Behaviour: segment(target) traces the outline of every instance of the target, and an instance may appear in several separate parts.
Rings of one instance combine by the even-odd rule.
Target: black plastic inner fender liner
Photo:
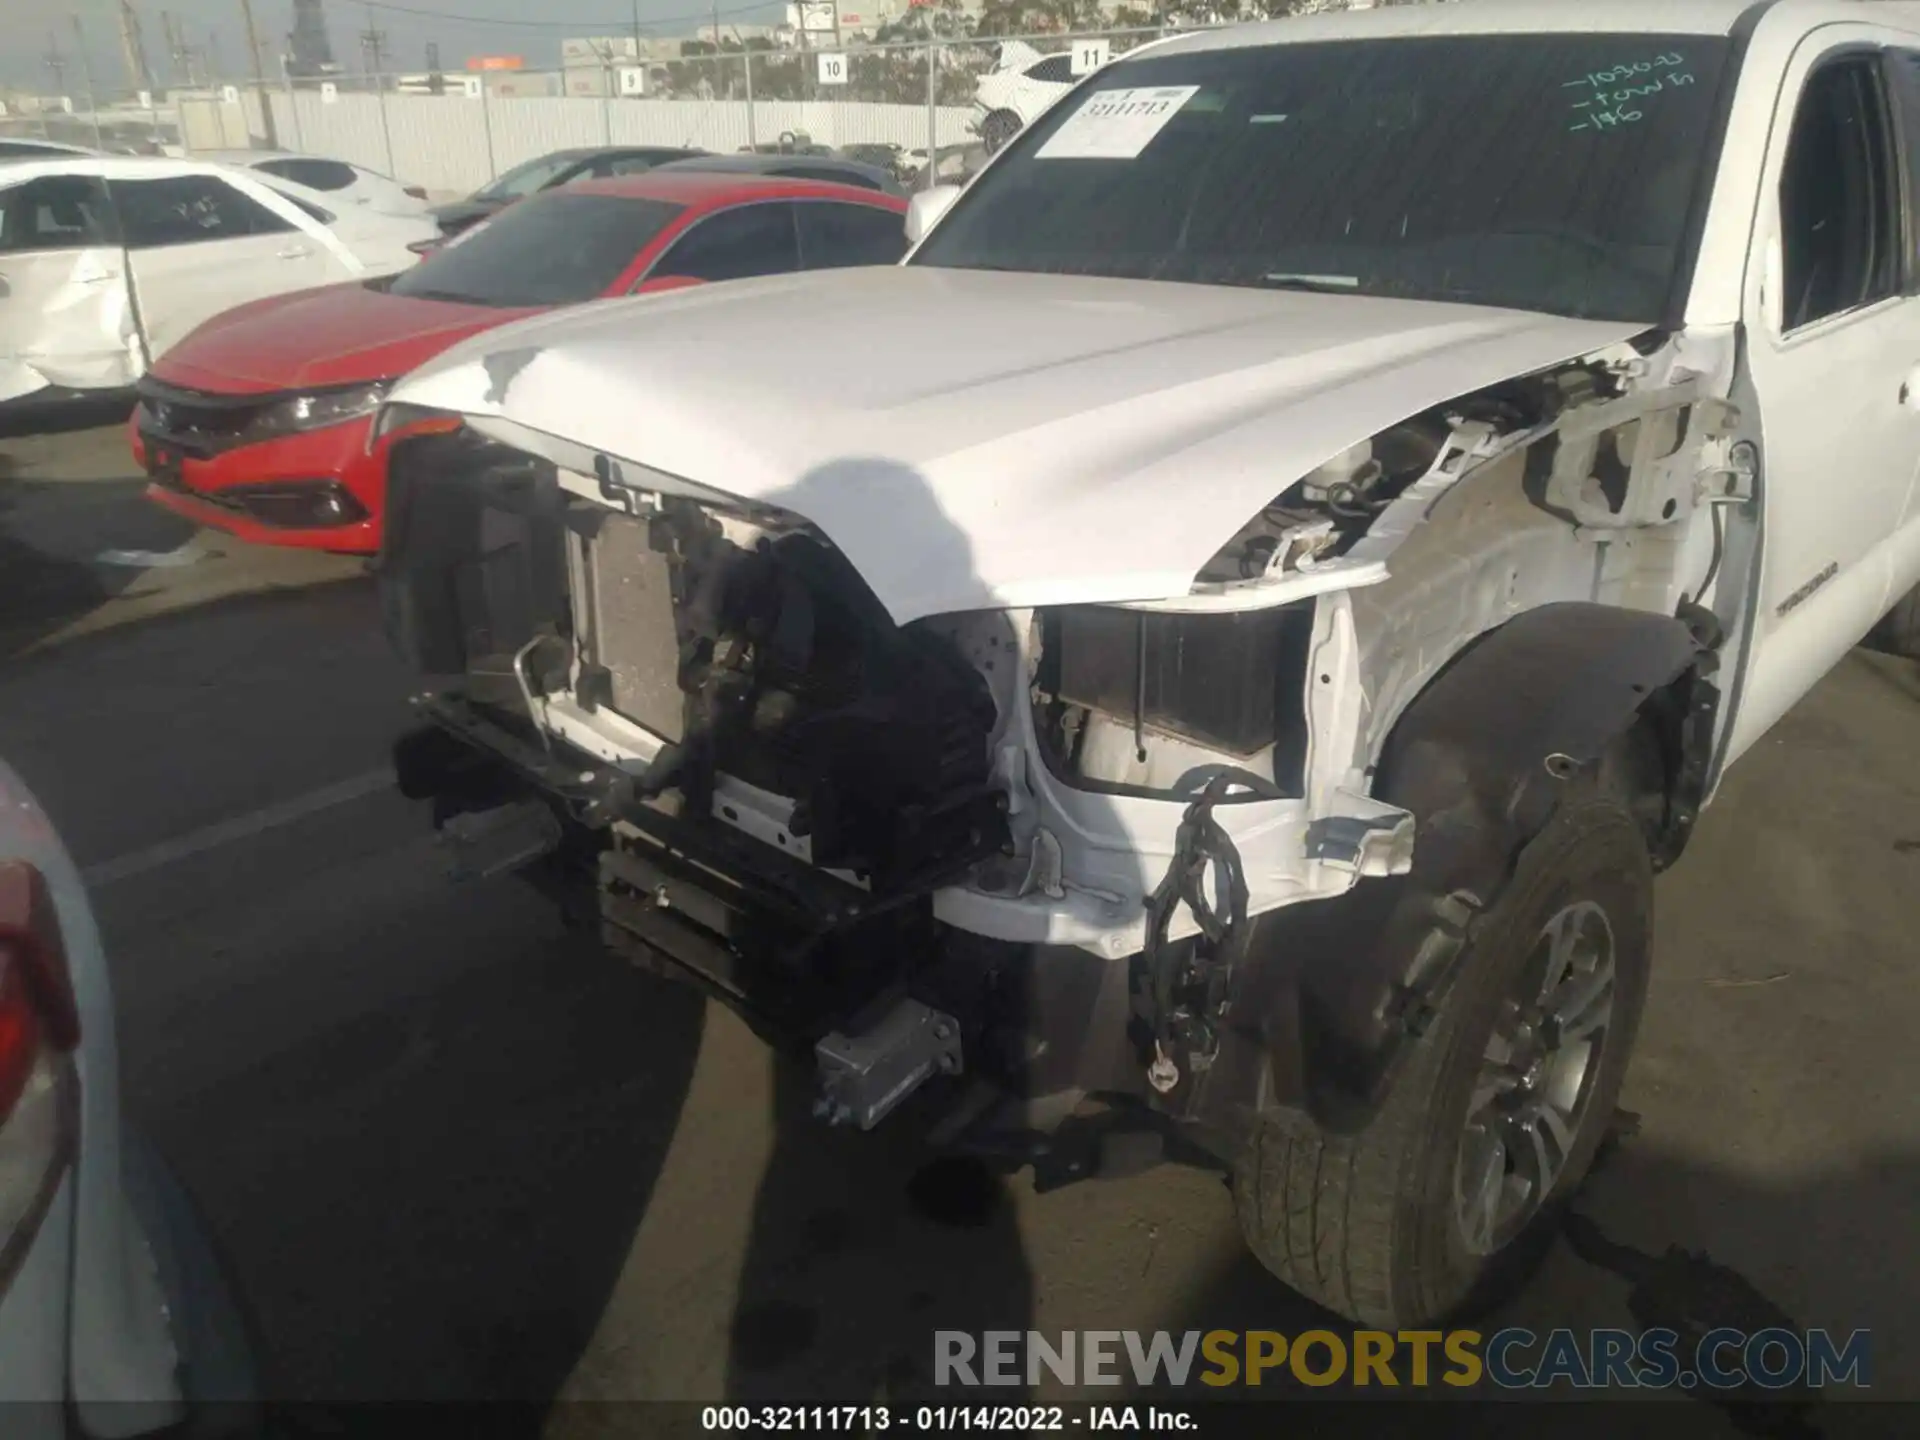
[[[1389,1088],[1407,1042],[1431,1025],[1476,917],[1497,899],[1526,844],[1545,827],[1569,778],[1590,774],[1642,714],[1688,713],[1671,703],[1674,689],[1700,687],[1704,655],[1695,633],[1678,618],[1571,601],[1530,610],[1473,643],[1414,701],[1395,726],[1377,768],[1375,795],[1414,814],[1417,828],[1412,870],[1404,876],[1363,880],[1344,896],[1258,915],[1233,987],[1215,1061],[1190,1089],[1183,1086],[1184,1118],[1230,1145],[1259,1107],[1278,1105],[1303,1109],[1325,1128],[1349,1132],[1365,1127]],[[1669,813],[1679,810],[1688,771],[1668,769]]]

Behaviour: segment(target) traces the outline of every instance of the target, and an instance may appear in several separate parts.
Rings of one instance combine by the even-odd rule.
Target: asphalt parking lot
[[[446,878],[423,817],[385,788],[385,746],[404,723],[407,677],[388,653],[361,565],[207,541],[143,504],[114,429],[0,442],[0,751],[39,793],[92,881],[115,973],[128,1106],[185,1177],[245,1291],[261,1333],[269,1392],[278,1399],[872,1399],[925,1385],[934,1329],[1306,1329],[1322,1318],[1244,1256],[1219,1179],[1174,1169],[1036,1195],[1026,1181],[935,1171],[903,1135],[824,1132],[809,1116],[806,1077],[787,1073],[732,1019],[604,957],[513,883],[459,887]],[[1920,993],[1915,895],[1920,889],[1920,665],[1857,652],[1741,764],[1679,868],[1661,883],[1655,984],[1614,1147],[1578,1206],[1584,1220],[1495,1324],[1645,1326],[1664,1306],[1728,1311],[1727,1324],[1873,1331],[1873,1395],[1920,1400]],[[603,1429],[617,1409],[559,1411],[553,1431]],[[1697,1405],[1701,1433],[1731,1433],[1729,1415]]]

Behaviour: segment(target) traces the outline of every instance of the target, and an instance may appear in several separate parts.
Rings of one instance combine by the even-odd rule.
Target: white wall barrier
[[[280,147],[356,163],[437,192],[467,193],[517,163],[557,149],[608,144],[657,144],[731,153],[750,143],[775,142],[783,132],[803,132],[820,144],[893,143],[910,150],[926,147],[929,123],[925,105],[828,101],[644,100],[598,97],[485,97],[342,93],[329,100],[314,92],[267,91]],[[945,106],[934,111],[940,146],[968,142],[967,107]],[[227,132],[240,128],[188,125],[191,147],[209,130],[220,134],[227,145],[246,143]]]

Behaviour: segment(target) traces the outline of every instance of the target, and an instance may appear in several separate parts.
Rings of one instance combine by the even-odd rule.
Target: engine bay
[[[687,823],[743,828],[802,861],[879,893],[921,892],[1007,845],[1006,798],[990,773],[997,704],[979,672],[936,625],[896,626],[841,555],[800,523],[779,516],[728,514],[683,498],[611,489],[587,499],[550,463],[469,434],[424,437],[397,448],[390,481],[394,525],[382,577],[389,630],[424,673],[450,680],[464,698],[551,748],[554,728],[601,729],[630,742],[610,749],[632,803],[661,807]]]
[[[996,706],[981,677],[945,637],[924,627],[896,627],[840,554],[802,528],[778,532],[666,496],[657,509],[631,514],[577,501],[567,512],[577,574],[575,699],[590,712],[604,705],[669,742],[637,778],[642,797],[678,790],[689,813],[710,813],[721,774],[792,802],[785,831],[805,841],[813,864],[846,872],[883,890],[999,849],[1007,831],[988,769]]]

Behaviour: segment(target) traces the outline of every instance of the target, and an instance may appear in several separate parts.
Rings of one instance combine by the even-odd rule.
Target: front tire
[[[1297,1112],[1269,1112],[1259,1122],[1235,1171],[1235,1207],[1250,1248],[1271,1271],[1295,1290],[1356,1323],[1393,1330],[1427,1327],[1489,1303],[1526,1273],[1553,1233],[1558,1211],[1584,1178],[1614,1111],[1646,993],[1651,937],[1652,871],[1642,830],[1619,800],[1606,796],[1570,801],[1524,851],[1512,882],[1474,929],[1437,1023],[1415,1046],[1385,1103],[1366,1129],[1350,1136],[1328,1133]]]
[[[994,155],[1017,135],[1023,127],[1022,119],[1012,111],[996,110],[987,116],[980,128],[981,141],[988,155]]]

